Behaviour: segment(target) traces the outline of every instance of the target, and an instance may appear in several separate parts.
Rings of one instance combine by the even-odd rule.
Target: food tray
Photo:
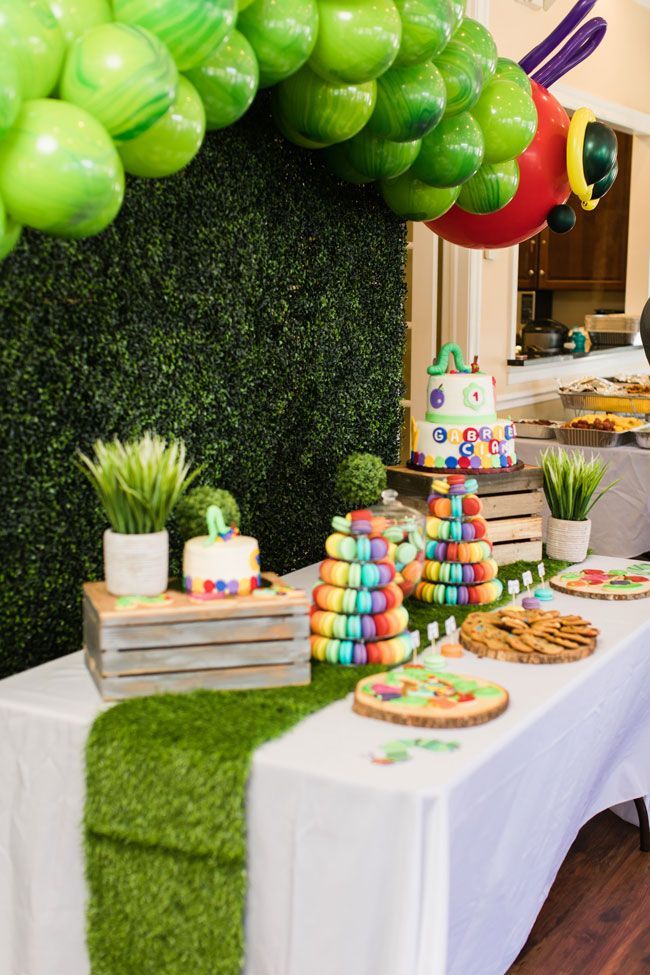
[[[591,429],[564,427],[557,427],[556,436],[559,443],[572,446],[599,448],[619,446],[630,440],[630,431],[614,432]]]
[[[555,439],[555,432],[557,425],[548,426],[543,424],[536,423],[535,421],[517,420],[515,424],[517,435],[525,438],[549,440]]]
[[[607,395],[595,393],[572,393],[559,391],[559,394],[564,407],[572,410],[590,412],[605,412],[639,416],[645,416],[650,414],[650,397],[627,395],[623,393],[619,395]]]
[[[648,427],[633,431],[637,445],[643,449],[650,449],[650,426]]]
[[[623,347],[641,345],[640,331],[633,332],[605,331],[597,331],[589,330],[589,335],[595,347]]]
[[[586,327],[590,332],[603,333],[614,333],[621,335],[628,333],[639,333],[640,329],[640,317],[620,314],[596,315],[585,315],[585,322]]]

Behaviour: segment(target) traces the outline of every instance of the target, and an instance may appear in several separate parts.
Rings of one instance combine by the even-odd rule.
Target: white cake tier
[[[185,590],[192,593],[218,596],[237,595],[246,595],[260,585],[260,575],[259,546],[256,538],[236,535],[225,541],[219,539],[210,545],[208,536],[196,537],[185,543],[183,557],[183,581]]]
[[[452,425],[412,420],[411,439],[411,463],[419,468],[458,470],[462,471],[504,469],[516,465],[515,428],[511,421],[496,421],[490,424],[480,425],[473,423],[465,425]]]
[[[494,378],[482,373],[447,373],[430,376],[428,384],[426,420],[439,425],[454,426],[471,424],[475,426],[493,425],[497,420]]]

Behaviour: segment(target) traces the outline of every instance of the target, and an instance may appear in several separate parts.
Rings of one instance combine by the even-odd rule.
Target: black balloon
[[[618,162],[616,162],[608,174],[601,180],[594,185],[592,195],[592,199],[601,199],[612,187],[618,175]]]
[[[618,146],[615,132],[608,126],[599,122],[592,122],[587,125],[583,150],[583,162],[586,181],[588,185],[594,184],[606,177],[616,163]]]
[[[562,234],[570,232],[574,227],[576,223],[576,215],[572,208],[566,204],[555,206],[549,213],[547,222],[550,229],[555,233]]]

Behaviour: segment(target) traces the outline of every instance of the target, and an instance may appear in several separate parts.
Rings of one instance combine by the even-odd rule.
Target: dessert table
[[[577,663],[553,666],[523,666],[465,655],[452,669],[503,683],[512,696],[508,710],[491,724],[451,731],[410,729],[354,715],[348,699],[329,706],[255,753],[249,786],[249,874],[246,975],[503,975],[518,954],[578,829],[597,812],[650,791],[650,601],[616,603],[556,595],[553,607],[588,617],[602,632],[595,655]],[[0,971],[6,975],[89,975],[84,941],[85,897],[81,835],[84,796],[83,753],[89,726],[104,706],[83,666],[80,652],[0,682]],[[387,742],[416,737],[461,742],[457,752],[415,750],[409,762],[383,767],[370,760]],[[286,578],[303,587],[315,578],[315,566]],[[620,566],[621,559],[591,558],[586,564]]]
[[[641,449],[634,444],[615,447],[592,449],[561,445],[555,440],[542,440],[517,437],[517,456],[527,464],[538,465],[540,453],[548,447],[573,452],[580,449],[586,455],[597,454],[608,464],[604,484],[619,479],[618,483],[591,512],[592,532],[590,546],[595,553],[634,558],[650,550],[650,493],[648,489],[650,482],[650,450]],[[545,518],[549,514],[546,507]]]

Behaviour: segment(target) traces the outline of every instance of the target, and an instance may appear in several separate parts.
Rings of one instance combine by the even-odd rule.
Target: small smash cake
[[[193,538],[185,543],[183,557],[183,587],[194,599],[213,599],[237,595],[247,595],[261,586],[259,545],[255,538],[239,535],[237,529],[226,526],[220,507],[210,506],[206,516],[208,535]]]
[[[511,421],[497,420],[494,377],[481,373],[476,359],[472,366],[466,366],[460,348],[453,343],[443,345],[435,362],[428,369],[427,412],[423,421],[411,420],[411,450],[409,466],[415,469],[429,471],[459,471],[469,473],[481,473],[512,470],[517,464],[515,448],[515,427]],[[457,369],[448,371],[451,356]]]

